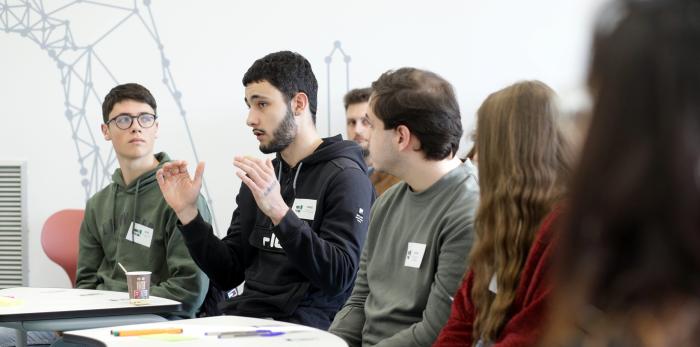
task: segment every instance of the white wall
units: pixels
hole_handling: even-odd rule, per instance
[[[378,1],[272,1],[152,0],[153,26],[144,1],[102,1],[103,3],[139,9],[143,22],[135,14],[93,46],[102,63],[93,59],[91,68],[79,63],[75,66],[84,75],[90,70],[95,91],[83,107],[103,159],[112,146],[99,135],[100,100],[115,83],[110,74],[120,83],[135,81],[150,87],[159,104],[161,133],[157,149],[169,152],[170,156],[195,161],[178,106],[163,82],[163,70],[156,41],[145,28],[156,28],[182,103],[200,159],[207,162],[206,177],[220,233],[226,232],[240,181],[235,177],[231,159],[238,154],[258,154],[256,141],[244,123],[247,110],[243,101],[242,75],[255,59],[274,51],[287,49],[299,52],[310,60],[320,84],[318,126],[325,135],[327,124],[327,75],[324,60],[337,40],[351,57],[349,87],[367,86],[385,70],[406,66],[430,69],[449,79],[457,89],[466,130],[472,129],[474,111],[488,94],[520,79],[540,79],[562,92],[578,87],[585,73],[592,19],[602,0],[562,0]],[[0,160],[27,160],[28,179],[30,286],[69,286],[67,276],[42,253],[39,237],[43,221],[54,212],[64,208],[83,208],[85,196],[76,147],[72,137],[71,123],[66,119],[64,86],[57,62],[41,46],[11,29],[11,24],[1,24],[0,44]],[[130,12],[81,2],[50,13],[73,1],[45,0],[43,13],[69,20],[74,42],[80,47],[93,43]],[[331,66],[332,133],[344,132],[341,97],[346,87],[344,58],[336,53]],[[81,87],[74,76],[68,100],[80,100]],[[0,5],[0,14],[11,10]],[[71,49],[61,58],[70,59]]]

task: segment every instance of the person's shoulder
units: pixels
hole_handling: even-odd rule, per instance
[[[451,181],[447,190],[452,192],[452,195],[454,202],[461,201],[478,201],[480,192],[479,189],[478,178],[474,169],[468,165],[462,164],[456,168],[457,172],[452,177]]]
[[[340,156],[335,158],[329,159],[326,163],[332,165],[340,170],[355,169],[361,171],[364,175],[364,171],[360,164],[350,158]]]
[[[475,173],[467,167],[459,166],[460,171],[453,181],[450,187],[446,190],[438,203],[442,206],[443,216],[444,220],[449,220],[455,223],[469,225],[473,223],[479,203],[480,197],[479,185]]]
[[[404,201],[403,196],[404,192],[408,189],[407,185],[404,181],[400,181],[389,188],[380,195],[376,199],[372,207],[373,210],[377,209],[379,211],[386,208],[390,208],[399,202]]]
[[[471,162],[467,161],[457,166],[458,173],[459,173],[458,177],[462,180],[468,181],[470,184],[470,188],[478,190],[478,173],[477,169]]]
[[[362,184],[368,187],[372,186],[370,179],[366,172],[360,164],[349,158],[343,157],[336,157],[325,162],[320,166],[320,170],[313,174],[317,176],[329,177],[328,184],[338,184],[342,183],[351,184]]]
[[[534,244],[549,244],[557,241],[558,235],[556,232],[559,228],[564,216],[567,212],[567,206],[566,202],[557,202],[552,208],[542,219],[536,235]]]
[[[91,207],[100,205],[106,202],[112,198],[114,189],[116,184],[112,182],[97,192],[87,200],[86,206]]]

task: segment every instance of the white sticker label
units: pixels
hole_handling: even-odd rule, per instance
[[[153,229],[143,225],[136,223],[132,222],[126,235],[126,239],[150,248],[151,243],[153,235]]]
[[[405,260],[404,266],[416,268],[420,268],[421,263],[425,252],[426,244],[417,243],[409,242]]]
[[[310,199],[295,199],[292,208],[294,212],[300,219],[313,220],[315,215],[317,201]]]
[[[498,286],[497,283],[497,277],[495,273],[494,273],[491,279],[488,287],[491,292],[496,293],[497,293]]]

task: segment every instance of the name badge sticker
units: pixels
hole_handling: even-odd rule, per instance
[[[134,223],[132,222],[126,235],[126,239],[150,248],[151,243],[153,235],[153,229],[138,223]]]
[[[315,215],[317,201],[310,199],[295,199],[295,200],[292,206],[292,209],[297,216],[301,219],[312,220],[313,222]]]
[[[498,287],[497,281],[497,277],[496,273],[494,273],[491,279],[488,287],[491,292],[496,293],[497,293]]]
[[[426,246],[426,244],[409,242],[406,255],[404,266],[416,268],[420,268],[424,254]]]

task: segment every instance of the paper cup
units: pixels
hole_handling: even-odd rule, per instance
[[[133,305],[143,305],[148,304],[150,287],[150,283],[151,271],[131,271],[126,273],[127,283],[130,301]]]

